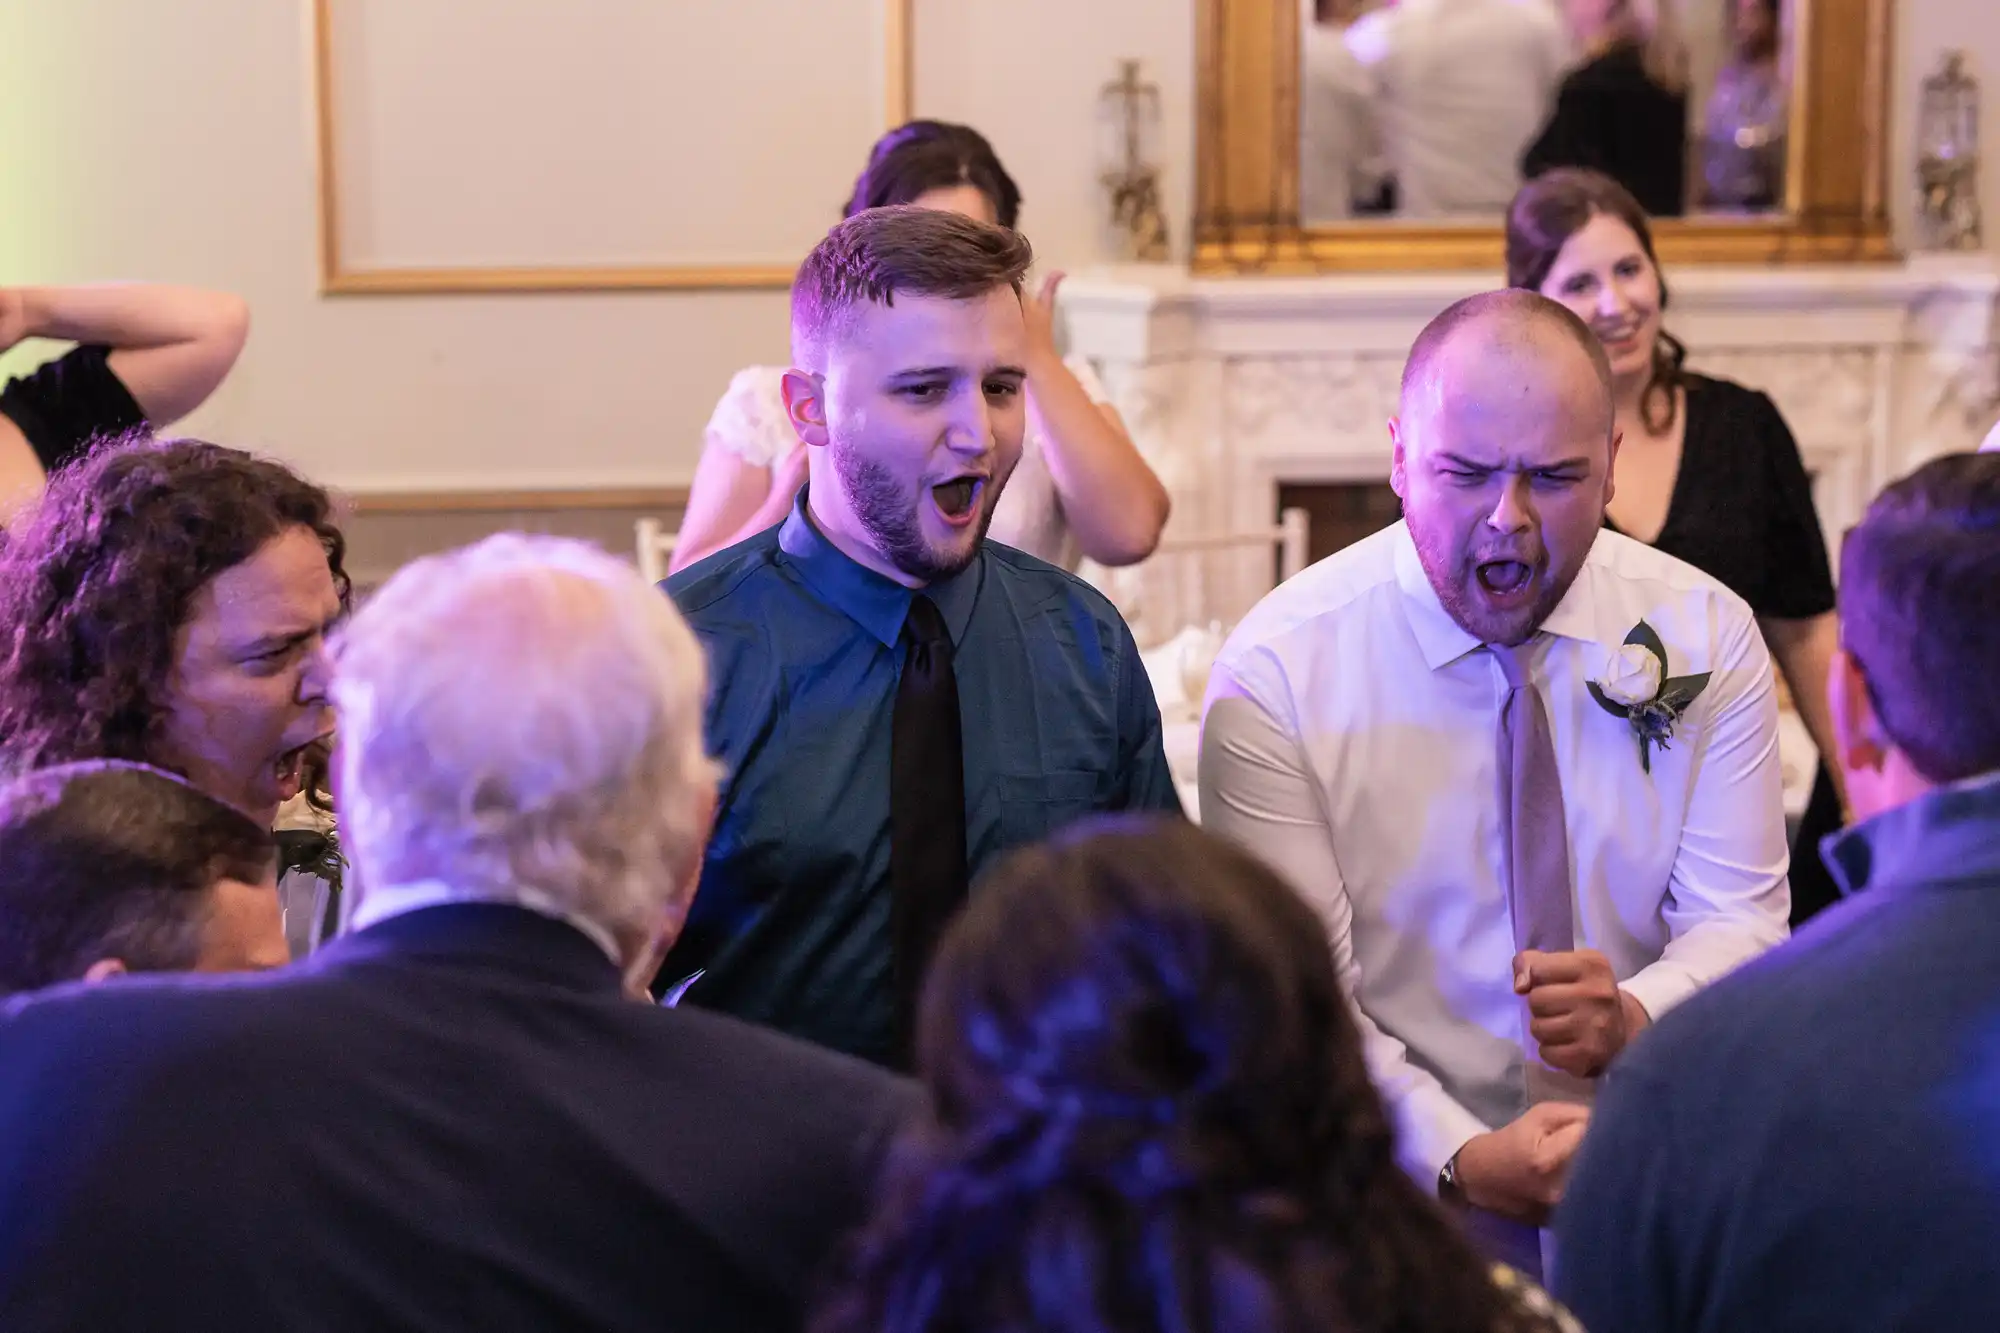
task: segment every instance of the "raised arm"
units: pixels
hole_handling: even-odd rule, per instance
[[[166,425],[192,412],[218,387],[239,356],[248,336],[249,312],[245,301],[234,295],[194,288],[151,284],[108,284],[76,287],[29,287],[0,290],[0,348],[33,336],[109,347],[108,366],[124,385],[151,424]]]
[[[783,521],[807,475],[807,448],[797,438],[781,396],[782,370],[767,366],[751,366],[738,372],[718,401],[703,432],[703,448],[669,568],[674,573]]]
[[[1115,409],[1094,401],[1057,351],[1054,336],[1055,300],[1064,275],[1054,272],[1043,283],[1039,293],[1024,302],[1030,337],[1028,372],[1029,406],[1045,440],[1045,459],[1068,526],[1083,554],[1103,565],[1132,565],[1153,553],[1172,507],[1166,490],[1138,450]]]

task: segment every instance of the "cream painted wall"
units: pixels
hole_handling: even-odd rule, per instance
[[[670,483],[690,476],[706,414],[736,366],[785,356],[784,296],[777,292],[323,298],[316,293],[305,0],[6,0],[0,14],[0,282],[152,278],[218,286],[246,295],[255,310],[251,343],[235,375],[189,428],[283,455],[327,481],[353,489],[552,487]],[[989,132],[1025,190],[1024,227],[1048,263],[1077,267],[1105,257],[1096,174],[1095,97],[1120,56],[1140,56],[1164,92],[1166,192],[1177,244],[1184,243],[1192,132],[1192,4],[1178,0],[916,0],[917,112],[968,121]],[[1910,107],[1916,83],[1944,45],[1966,46],[1987,88],[1984,133],[1988,240],[2000,245],[2000,6],[1953,0],[1904,0],[1900,7],[1895,188],[1899,219],[1908,220]],[[754,207],[831,213],[835,198],[754,200]]]
[[[1897,30],[1897,86],[1894,100],[1892,184],[1898,233],[1907,236],[1913,215],[1914,143],[1916,111],[1922,80],[1936,70],[1942,51],[1954,47],[1966,50],[1972,75],[1981,81],[1981,188],[1986,248],[2000,252],[2000,4],[1978,0],[1900,0]]]

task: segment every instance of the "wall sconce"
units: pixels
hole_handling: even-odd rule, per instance
[[[1919,247],[1928,250],[1975,250],[1983,245],[1977,175],[1978,159],[1978,83],[1965,70],[1965,53],[1952,49],[1944,54],[1937,72],[1923,80],[1918,125]]]
[[[1111,222],[1118,235],[1122,259],[1156,263],[1169,257],[1168,228],[1161,208],[1157,156],[1161,113],[1158,86],[1141,80],[1139,60],[1120,60],[1120,77],[1104,86],[1099,96],[1098,155],[1102,168],[1101,181],[1107,193]]]

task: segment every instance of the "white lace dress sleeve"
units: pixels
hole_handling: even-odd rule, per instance
[[[704,431],[704,447],[732,453],[751,465],[769,467],[799,445],[789,421],[782,400],[783,367],[754,366],[738,371],[716,406]]]

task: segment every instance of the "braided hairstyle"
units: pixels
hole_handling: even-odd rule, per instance
[[[1488,1332],[1507,1323],[1507,1308],[1482,1262],[1396,1164],[1391,1127],[1366,1066],[1318,917],[1271,871],[1244,852],[1183,822],[1115,820],[1089,823],[1052,845],[1018,851],[983,881],[941,949],[926,987],[917,1047],[932,1113],[897,1145],[881,1202],[815,1325],[816,1333],[942,1333],[1058,1329],[1071,1333],[1246,1329],[1324,1333],[1347,1329]]]

